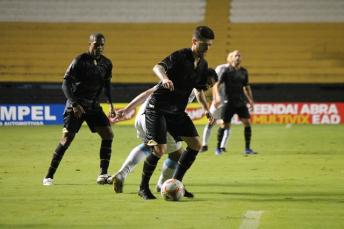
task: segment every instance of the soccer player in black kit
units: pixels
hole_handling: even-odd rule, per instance
[[[164,59],[153,68],[153,70],[160,80],[147,105],[145,113],[146,117],[146,126],[147,130],[145,138],[145,143],[153,148],[152,152],[147,156],[144,162],[141,183],[139,187],[138,194],[146,200],[152,199],[156,199],[149,189],[149,181],[154,171],[159,160],[166,150],[166,134],[167,130],[176,140],[181,140],[185,141],[187,145],[186,149],[182,154],[178,162],[179,165],[173,177],[175,179],[182,181],[183,176],[195,160],[198,153],[201,148],[201,142],[196,129],[192,121],[185,111],[188,101],[189,96],[194,88],[198,89],[196,95],[208,119],[213,121],[213,117],[209,110],[203,91],[206,87],[208,63],[204,58],[214,39],[214,34],[212,30],[205,26],[200,26],[195,29],[192,39],[192,47],[179,50]]]
[[[115,117],[116,113],[112,103],[111,94],[111,87],[110,80],[112,76],[112,63],[109,59],[102,55],[105,43],[105,37],[99,33],[95,33],[90,36],[89,43],[89,51],[80,55],[74,59],[64,75],[64,80],[62,85],[62,89],[67,99],[66,106],[63,114],[64,124],[63,132],[61,140],[54,153],[52,159],[47,175],[43,178],[43,185],[53,185],[53,177],[64,155],[84,121],[87,123],[92,133],[96,132],[101,136],[100,159],[100,173],[97,180],[98,184],[111,184],[112,180],[108,170],[111,154],[112,141],[114,136],[110,123],[99,102],[99,97],[103,89],[109,108],[109,117]]]
[[[227,67],[223,73],[221,78],[217,86],[218,87],[217,94],[217,98],[220,99],[220,96],[218,92],[221,83],[224,83],[225,87],[225,94],[224,103],[221,116],[222,122],[218,131],[218,139],[217,148],[215,154],[220,156],[221,152],[221,144],[223,136],[225,130],[229,131],[229,129],[231,126],[231,120],[235,113],[237,114],[244,125],[245,148],[244,153],[247,154],[258,154],[250,148],[251,137],[252,133],[251,128],[251,124],[249,111],[246,105],[246,97],[250,104],[250,109],[253,113],[254,103],[250,86],[248,84],[248,73],[245,68],[241,67],[242,55],[240,51],[237,50],[232,52],[232,61],[231,65]]]

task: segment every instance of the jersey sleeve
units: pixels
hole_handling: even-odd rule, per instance
[[[181,58],[180,52],[178,51],[177,51],[173,53],[169,56],[164,59],[157,64],[160,65],[165,69],[165,73],[166,72],[179,62]]]
[[[74,81],[76,78],[78,74],[79,64],[80,66],[79,62],[79,58],[75,58],[70,65],[67,70],[63,78],[70,81]]]
[[[112,72],[113,66],[112,62],[108,59],[107,60],[107,66],[108,70],[107,68],[107,73],[104,78],[104,80],[110,80],[112,77]]]
[[[249,83],[248,77],[248,73],[246,69],[245,70],[245,79],[243,83],[243,86],[247,86]]]
[[[207,69],[206,67],[205,71],[202,72],[202,74],[201,81],[194,87],[198,90],[201,90],[206,91],[208,89],[206,84],[207,82]]]

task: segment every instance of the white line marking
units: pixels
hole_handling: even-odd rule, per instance
[[[248,212],[244,215],[243,216],[243,221],[239,229],[258,229],[260,218],[261,216],[264,211],[246,211]]]

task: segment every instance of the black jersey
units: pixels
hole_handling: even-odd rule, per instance
[[[242,67],[240,67],[238,71],[232,66],[230,66],[226,68],[222,76],[219,84],[224,83],[225,87],[225,96],[224,103],[229,105],[227,106],[237,107],[246,106],[246,97],[244,92],[243,87],[248,85],[248,73],[246,69]]]
[[[74,59],[64,75],[64,79],[65,79],[71,82],[72,90],[73,95],[77,101],[85,110],[87,113],[87,110],[91,110],[96,107],[99,107],[99,96],[103,89],[105,80],[109,80],[112,76],[112,70],[113,66],[110,60],[104,56],[100,56],[100,58],[96,60],[87,52],[78,56]]]
[[[162,85],[162,80],[158,83],[147,105],[147,109],[154,108],[169,113],[178,113],[185,112],[185,109],[188,103],[188,99],[191,93],[194,88],[201,90],[206,89],[207,73],[208,64],[205,59],[201,58],[196,67],[195,62],[193,57],[191,48],[184,48],[173,53],[160,62],[159,65],[163,66],[168,77],[174,83],[174,90],[165,89]]]

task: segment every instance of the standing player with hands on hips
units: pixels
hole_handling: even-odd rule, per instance
[[[102,55],[105,43],[105,37],[99,33],[95,33],[90,36],[89,43],[89,51],[75,58],[65,73],[62,89],[67,99],[66,105],[63,116],[64,126],[61,140],[53,155],[47,175],[43,178],[43,185],[53,185],[53,177],[66,151],[72,142],[76,134],[79,130],[83,122],[86,121],[92,133],[98,132],[102,140],[100,150],[100,173],[97,179],[97,184],[112,184],[111,175],[107,173],[111,156],[111,148],[114,135],[110,123],[99,102],[99,97],[103,89],[105,96],[110,107],[109,112],[109,116],[113,118],[117,115],[112,103],[111,94],[111,85],[110,80],[112,76],[112,70],[113,66],[111,61]],[[79,152],[81,158],[83,157],[82,152]]]
[[[149,186],[150,179],[157,165],[159,160],[165,152],[167,147],[166,135],[167,131],[173,136],[176,141],[183,140],[187,145],[186,149],[182,154],[178,162],[179,165],[173,177],[175,179],[182,180],[186,172],[195,160],[198,153],[201,148],[201,141],[194,125],[192,121],[185,111],[188,101],[189,96],[194,88],[197,88],[196,96],[202,107],[205,111],[205,114],[209,120],[213,121],[213,117],[209,110],[203,90],[207,89],[206,88],[208,63],[204,58],[213,42],[214,38],[214,34],[212,30],[205,26],[200,26],[195,29],[192,39],[192,47],[179,50],[164,59],[152,69],[160,80],[156,87],[147,104],[145,113],[147,130],[145,138],[145,143],[153,148],[152,152],[147,156],[144,162],[141,183],[139,187],[138,193],[144,200],[157,199],[151,192]]]

